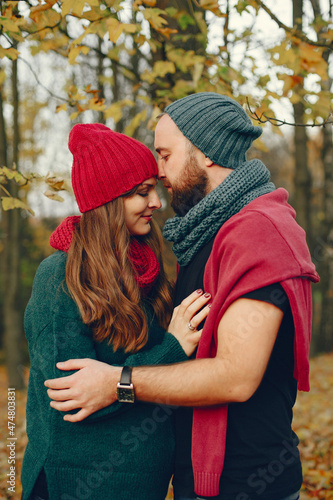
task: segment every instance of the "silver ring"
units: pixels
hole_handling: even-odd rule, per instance
[[[197,329],[191,325],[191,322],[189,322],[188,325],[188,329],[192,331],[195,331]]]

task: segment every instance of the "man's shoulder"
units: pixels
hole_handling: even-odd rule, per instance
[[[225,241],[229,244],[233,243],[237,245],[248,244],[247,242],[255,241],[259,242],[268,238],[274,237],[282,240],[287,239],[295,232],[303,234],[303,229],[295,222],[295,211],[287,202],[288,194],[285,190],[280,188],[273,192],[259,197],[251,202],[236,214],[229,219],[221,228],[217,235],[216,240]]]

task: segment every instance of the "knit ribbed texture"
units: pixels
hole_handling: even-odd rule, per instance
[[[52,234],[51,234],[49,242],[51,247],[57,250],[60,250],[68,253],[76,226],[79,224],[81,216],[71,216],[66,218],[65,218]]]
[[[190,95],[174,102],[166,107],[165,111],[172,119],[183,134],[187,138],[212,161],[218,165],[229,168],[235,168],[246,160],[246,152],[250,147],[253,141],[261,135],[262,129],[252,124],[251,120],[241,106],[232,98],[212,92],[204,92]]]
[[[73,155],[72,184],[80,212],[85,212],[109,202],[130,190],[147,179],[157,176],[158,172],[155,158],[148,148],[138,141],[123,134],[114,132],[102,124],[76,124],[69,134],[69,148]]]
[[[217,496],[219,493],[220,474],[209,473],[201,472],[194,473],[194,478],[197,491],[205,491],[205,495],[210,496]]]
[[[160,266],[156,256],[151,248],[145,243],[132,237],[128,256],[132,264],[135,279],[143,295],[148,295],[157,279],[160,272]],[[80,221],[80,216],[72,216],[65,218],[52,234],[50,238],[50,244],[54,249],[66,252],[67,253],[70,247],[74,232]]]
[[[183,217],[177,215],[173,218],[166,221],[164,228],[164,237],[168,240],[174,242],[173,249],[179,265],[183,266],[187,265],[204,245],[214,237],[224,222],[237,213],[249,203],[260,196],[275,190],[274,184],[270,182],[270,173],[264,164],[259,160],[255,159],[244,163],[232,172],[223,182],[196,205]]]
[[[114,352],[109,342],[94,343],[92,331],[82,321],[75,303],[68,292],[65,281],[66,253],[56,252],[41,263],[35,278],[32,294],[25,313],[25,330],[29,345],[31,364],[27,405],[27,432],[29,441],[25,453],[22,471],[23,499],[28,500],[41,469],[45,468],[50,500],[82,499],[97,500],[163,500],[166,495],[174,464],[174,436],[172,412],[158,405],[136,403],[133,407],[117,402],[91,415],[80,423],[74,424],[63,420],[63,413],[52,408],[44,384],[44,380],[65,375],[55,367],[57,362],[73,358],[92,358],[116,366],[140,366],[181,362],[188,359],[176,338],[158,326],[148,302],[142,303],[148,315],[149,335],[147,344],[137,353],[126,353],[122,348]]]

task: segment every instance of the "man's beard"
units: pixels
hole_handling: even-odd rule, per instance
[[[171,186],[172,187],[171,200],[171,206],[177,215],[183,216],[209,193],[209,180],[207,174],[200,168],[194,155],[190,155],[184,166],[184,170],[181,174],[181,179]]]

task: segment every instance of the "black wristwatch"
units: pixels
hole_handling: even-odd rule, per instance
[[[134,403],[135,400],[134,387],[131,381],[132,367],[125,366],[122,370],[120,381],[117,385],[117,397],[119,402],[128,403]]]

